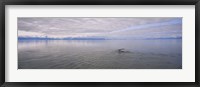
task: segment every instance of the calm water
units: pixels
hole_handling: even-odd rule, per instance
[[[18,68],[21,69],[182,69],[182,39],[166,39],[164,40],[18,40]],[[130,52],[124,53],[120,53],[116,50],[122,48]]]

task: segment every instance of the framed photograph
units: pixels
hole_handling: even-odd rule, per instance
[[[131,1],[127,0],[123,1],[117,0],[108,1],[104,0],[87,0],[83,1],[79,0],[52,0],[48,1],[44,0],[39,1],[10,0],[6,1],[1,1],[1,37],[1,56],[0,71],[1,87],[58,87],[91,86],[89,87],[98,86],[106,87],[111,86],[130,87],[131,86],[140,87],[158,87],[162,86],[171,87],[195,87],[200,86],[199,81],[199,66],[198,45],[200,5],[199,0],[139,0],[135,0]]]

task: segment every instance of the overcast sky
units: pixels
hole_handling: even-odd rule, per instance
[[[89,17],[91,18],[87,18],[59,17],[19,17],[18,20],[18,36],[23,37],[44,37],[46,36],[55,38],[72,37],[95,37],[116,38],[149,38],[170,37],[182,37],[182,18],[156,17],[144,17],[142,18],[136,17],[120,18],[122,17],[114,18],[95,18]]]

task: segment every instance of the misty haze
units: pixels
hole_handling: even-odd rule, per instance
[[[176,17],[87,17],[89,18],[83,17],[18,17],[18,69],[182,69],[182,18]]]

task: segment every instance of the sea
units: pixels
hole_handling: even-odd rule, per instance
[[[146,39],[144,40],[18,40],[18,69],[182,69],[182,39]]]

